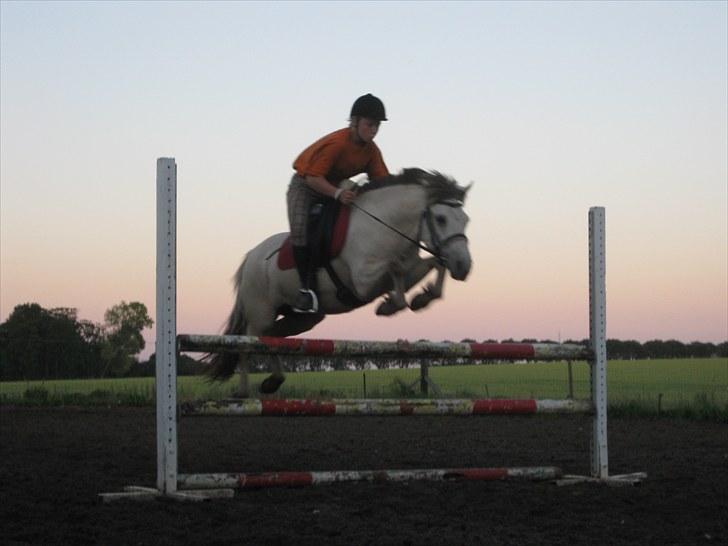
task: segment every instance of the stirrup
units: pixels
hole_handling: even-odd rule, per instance
[[[318,299],[314,291],[309,289],[303,289],[303,288],[299,290],[299,294],[306,295],[311,298],[311,303],[310,307],[305,309],[294,306],[293,311],[297,313],[301,313],[314,314],[318,312]]]

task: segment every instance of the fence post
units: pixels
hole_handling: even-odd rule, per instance
[[[429,376],[429,365],[426,361],[422,361],[420,365],[420,392],[424,395],[428,396]]]
[[[567,363],[568,375],[568,396],[566,396],[570,399],[574,399],[573,384],[573,379],[572,362],[570,359]]]

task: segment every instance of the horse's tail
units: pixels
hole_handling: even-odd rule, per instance
[[[244,305],[242,300],[241,289],[242,278],[248,257],[246,256],[236,273],[234,278],[235,282],[235,290],[236,296],[234,305],[227,322],[224,331],[224,335],[245,335],[247,330],[247,323]],[[235,372],[239,359],[238,353],[222,352],[223,353],[207,354],[203,359],[209,362],[209,366],[205,373],[211,380],[220,381],[224,381],[230,378]]]

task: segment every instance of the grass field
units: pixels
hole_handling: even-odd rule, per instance
[[[708,408],[728,415],[728,359],[675,359],[671,360],[608,361],[608,401],[612,408],[637,407],[647,411],[689,409],[703,411]],[[566,399],[569,393],[567,365],[562,362],[550,363],[431,367],[429,376],[439,388],[443,397],[538,398]],[[68,380],[0,383],[0,402],[5,403],[51,405],[76,404],[121,404],[144,405],[154,404],[154,378],[126,378],[122,379]],[[419,369],[400,369],[357,371],[307,372],[290,374],[279,395],[284,398],[316,398],[327,397],[350,398],[396,398],[420,396],[418,388]],[[217,399],[230,396],[236,387],[236,379],[222,384],[210,384],[203,377],[186,377],[178,378],[178,400]],[[576,362],[572,368],[574,398],[589,398],[589,371],[587,363]],[[254,387],[264,378],[265,374],[252,374],[251,383]]]

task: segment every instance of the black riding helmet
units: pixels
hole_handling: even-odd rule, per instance
[[[387,121],[384,104],[380,99],[370,94],[366,94],[356,99],[352,107],[350,117],[364,117],[379,121]]]

